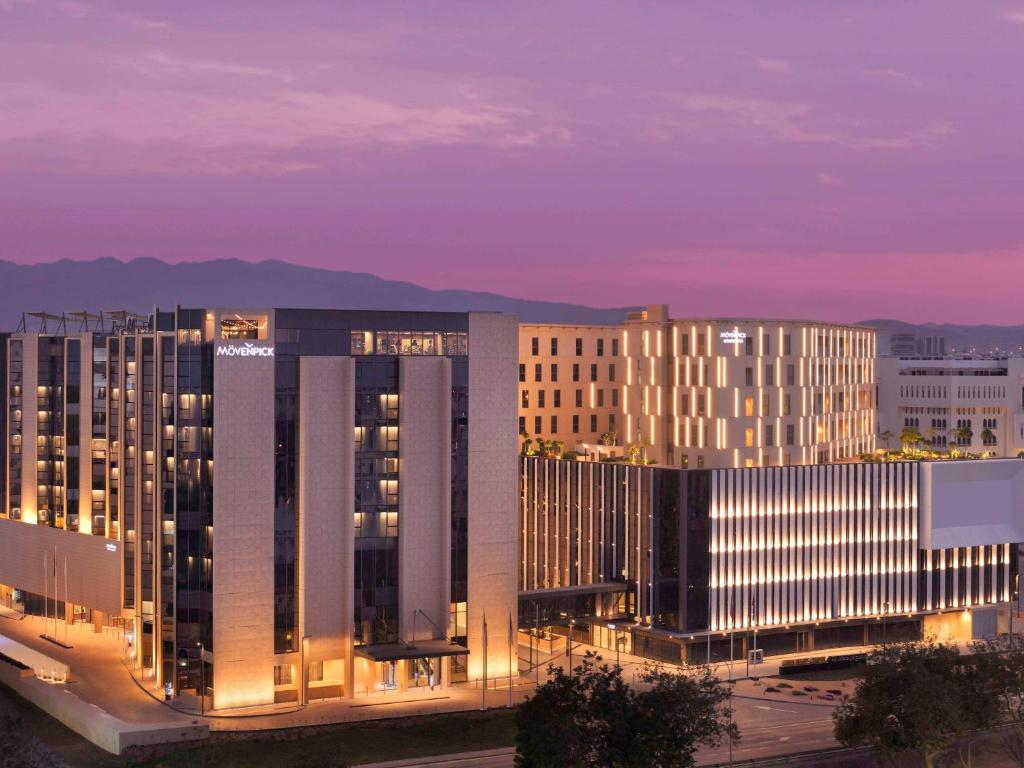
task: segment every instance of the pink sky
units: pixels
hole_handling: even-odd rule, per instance
[[[1024,2],[656,2],[458,3],[80,2],[76,0],[0,0],[0,258],[26,263],[68,258],[152,256],[172,261],[220,257],[277,258],[309,265],[371,272],[432,287],[483,289],[519,296],[601,305],[668,302],[676,314],[780,314],[851,320],[883,316],[918,321],[1021,323],[1024,279],[1024,88]]]

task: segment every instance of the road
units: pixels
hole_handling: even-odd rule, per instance
[[[736,694],[733,700],[735,716],[741,732],[741,741],[733,746],[733,760],[738,762],[837,746],[832,734],[831,704],[784,700],[780,697],[768,698],[760,694],[759,689],[751,685]],[[360,768],[511,768],[514,764],[514,749],[509,748],[473,753],[455,753],[426,758],[372,764]],[[729,749],[726,745],[720,748],[701,750],[698,754],[698,764],[707,765],[729,762]]]

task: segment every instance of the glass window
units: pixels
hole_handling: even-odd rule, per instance
[[[575,352],[576,356],[582,356],[583,352],[583,338],[575,338]]]
[[[542,382],[542,364],[538,363],[535,364],[534,377],[535,382]]]
[[[572,380],[577,383],[580,379],[580,369],[579,364],[573,364],[572,373]]]
[[[523,389],[521,392],[521,407],[525,409],[529,407],[529,390]]]
[[[596,363],[590,365],[590,380],[595,383],[598,379],[598,367]]]
[[[597,356],[604,356],[604,338],[597,338]]]
[[[519,363],[519,382],[526,382],[526,363]]]
[[[550,341],[550,348],[552,356],[557,356],[558,352],[558,340],[556,337],[552,337]]]
[[[550,366],[550,379],[553,383],[558,381],[558,368],[557,364],[552,363]]]
[[[613,357],[619,357],[619,341],[617,338],[613,338],[611,342],[612,348],[611,353]]]
[[[539,353],[539,337],[531,337],[531,354],[536,357]]]

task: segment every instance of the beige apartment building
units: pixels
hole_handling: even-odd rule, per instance
[[[799,321],[754,319],[671,319],[666,305],[654,305],[628,316],[622,326],[519,325],[519,428],[536,439],[564,441],[567,451],[582,443],[596,444],[607,431],[614,431],[618,445],[639,444],[650,462],[677,467],[710,468],[815,464],[845,460],[875,448],[875,331],[866,327]]]
[[[535,440],[561,440],[569,451],[579,444],[598,444],[606,432],[621,432],[621,404],[623,373],[622,356],[622,325],[519,324],[519,432],[528,434]]]
[[[875,448],[875,331],[865,327],[800,321],[737,318],[719,319],[669,319],[666,305],[654,305],[629,316],[624,326],[622,349],[627,361],[622,398],[625,441],[642,444],[648,458],[662,465],[701,468],[775,466],[828,463],[848,459]]]

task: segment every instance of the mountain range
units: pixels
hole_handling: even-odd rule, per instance
[[[433,290],[408,282],[383,279],[372,274],[307,267],[273,259],[254,263],[233,259],[170,264],[153,258],[140,258],[125,262],[108,257],[89,261],[60,260],[31,266],[0,260],[0,330],[14,331],[25,312],[52,312],[127,310],[148,314],[155,306],[169,310],[178,305],[194,307],[295,307],[440,311],[498,311],[512,313],[527,322],[610,324],[622,322],[629,307],[596,308],[575,304],[521,299],[493,293],[462,290]],[[1008,326],[942,324],[914,324],[892,319],[870,319],[862,322],[879,331],[878,350],[885,355],[889,350],[889,337],[897,332],[945,336],[947,350],[988,352],[994,349],[1022,353],[1024,325]],[[685,308],[674,307],[676,316],[685,316]]]

